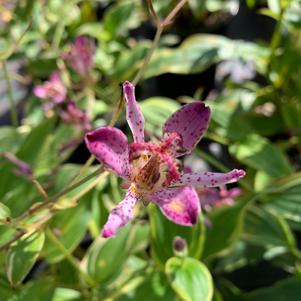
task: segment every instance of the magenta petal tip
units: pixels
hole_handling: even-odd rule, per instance
[[[115,236],[114,230],[113,232],[112,229],[109,229],[107,228],[103,230],[101,235],[102,235],[103,238],[107,238]]]
[[[245,176],[246,174],[247,173],[243,170],[241,169],[236,169],[234,170],[237,178],[241,178]]]
[[[132,89],[136,87],[131,83],[132,82],[127,81],[126,80],[123,84],[123,88],[126,89]]]

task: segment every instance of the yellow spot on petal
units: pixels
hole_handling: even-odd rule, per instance
[[[168,208],[174,212],[179,213],[180,213],[184,212],[185,208],[183,203],[178,199],[174,199],[168,204]]]
[[[135,186],[133,185],[131,188],[131,192],[134,194],[138,193],[137,192],[137,190]]]
[[[137,196],[142,196],[143,194],[143,192],[138,191],[135,185],[133,185],[130,187],[130,191],[133,192],[131,193]]]

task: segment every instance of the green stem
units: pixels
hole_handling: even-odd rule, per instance
[[[17,111],[13,96],[12,87],[7,67],[7,62],[4,60],[2,61],[4,78],[5,79],[7,87],[7,93],[10,105],[10,110],[11,122],[14,127],[18,127]]]
[[[103,172],[103,168],[101,165],[101,167],[91,174],[83,179],[69,186],[65,189],[47,200],[26,211],[21,215],[13,220],[13,224],[19,223],[19,222],[32,215],[36,212],[46,207],[64,195],[79,187],[93,178],[99,175]]]
[[[154,52],[158,44],[162,33],[164,29],[164,27],[162,26],[158,26],[156,32],[155,37],[152,43],[151,47],[148,52],[145,58],[142,66],[133,80],[133,84],[135,85],[139,82],[143,75],[147,67]]]
[[[91,155],[85,163],[81,168],[79,172],[74,178],[71,182],[70,185],[72,185],[78,181],[85,172],[91,165],[94,161],[95,159],[94,155]]]
[[[168,15],[163,21],[161,24],[162,24],[164,28],[166,26],[169,25],[172,21],[172,20],[175,16],[186,3],[189,0],[181,0],[172,10]]]
[[[121,94],[119,99],[117,105],[116,109],[113,115],[109,124],[110,127],[113,127],[117,121],[122,108],[123,101],[124,99],[122,94]]]
[[[73,201],[77,201],[78,200],[82,197],[98,184],[101,180],[108,176],[109,174],[108,172],[104,172],[98,176],[94,181],[85,188],[78,193],[78,194],[73,197],[72,198]]]
[[[166,26],[168,26],[172,21],[172,20],[179,11],[188,0],[181,0],[172,10],[162,22],[160,22],[159,18],[156,13],[153,7],[152,2],[151,0],[148,1],[148,5],[150,12],[151,16],[152,16],[157,27],[156,33],[150,49],[149,50],[140,69],[135,77],[132,82],[135,86],[139,82],[143,75],[145,71],[158,44],[161,36]]]

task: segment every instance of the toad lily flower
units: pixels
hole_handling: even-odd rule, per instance
[[[41,85],[34,87],[33,92],[36,96],[43,99],[47,99],[51,101],[51,106],[64,102],[65,98],[66,98],[67,90],[62,81],[61,78],[59,71],[54,71],[51,75],[49,80],[45,82]]]
[[[90,121],[86,112],[86,111],[78,107],[75,102],[71,101],[70,101],[66,104],[65,108],[61,109],[60,116],[63,121],[64,122],[68,124],[73,124],[84,130],[90,130],[91,128]]]
[[[225,206],[230,206],[234,205],[235,201],[236,198],[241,194],[241,190],[239,188],[235,188],[227,189],[227,187],[223,186],[222,185],[219,189],[217,188],[206,188],[196,189],[198,195],[201,200],[202,209],[203,207],[206,211],[210,211],[213,208],[222,206],[227,205]]]
[[[124,94],[126,101],[126,118],[133,135],[134,143],[129,143],[126,136],[117,128],[104,126],[86,134],[85,141],[90,152],[110,170],[130,183],[129,188],[124,199],[111,212],[102,232],[103,237],[113,237],[119,229],[129,222],[133,215],[134,207],[137,202],[141,200],[157,204],[165,216],[175,223],[186,226],[191,226],[197,222],[200,209],[200,203],[194,187],[213,187],[235,182],[245,175],[245,171],[235,169],[228,173],[214,173],[210,172],[198,173],[183,173],[180,162],[177,158],[192,151],[207,129],[210,116],[210,109],[201,102],[195,102],[184,106],[172,115],[166,122],[163,128],[163,138],[157,143],[144,141],[144,119],[139,106],[136,101],[134,91],[134,85],[126,81],[123,85]]]
[[[93,40],[85,36],[79,36],[71,46],[69,51],[64,53],[61,55],[64,60],[66,60],[73,70],[77,72],[82,78],[87,78],[94,64],[93,57],[95,53],[96,49],[95,44]]]

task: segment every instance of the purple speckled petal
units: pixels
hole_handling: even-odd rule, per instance
[[[181,175],[179,180],[173,184],[179,185],[178,184],[185,186],[188,185],[198,188],[216,187],[230,183],[236,182],[246,174],[244,170],[236,169],[233,170],[227,173],[202,172],[196,173],[185,173]]]
[[[135,86],[131,83],[127,81],[123,83],[123,88],[124,94],[126,101],[126,118],[133,135],[134,141],[135,142],[144,142],[144,118],[140,108],[136,100],[135,95]]]
[[[186,186],[186,187],[175,188],[165,189],[158,192],[154,193],[150,196],[153,202],[155,202],[160,208],[162,212],[168,219],[177,224],[186,226],[190,226],[194,225],[197,221],[200,210],[200,203],[196,191],[191,187]]]
[[[119,129],[110,127],[102,127],[97,129],[86,134],[85,140],[87,147],[92,154],[107,167],[114,171],[118,175],[122,177],[127,178],[129,171],[129,150],[127,138]]]
[[[210,108],[206,107],[204,103],[200,102],[193,102],[195,103],[188,104],[184,106],[173,114],[170,117],[166,122],[163,128],[163,133],[171,133],[176,132],[182,139],[182,146],[183,150],[178,151],[177,157],[184,154],[190,153],[202,137],[206,131],[208,127],[210,116]]]
[[[135,203],[141,198],[132,192],[131,188],[129,188],[125,197],[123,201],[122,201],[112,210],[106,223],[103,228],[102,232],[102,236],[105,238],[111,237],[116,235],[117,230],[126,225],[131,219],[133,215]]]

